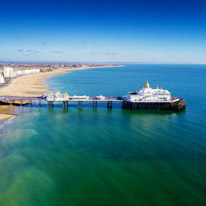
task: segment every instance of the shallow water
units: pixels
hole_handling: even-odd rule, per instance
[[[187,110],[182,112],[144,111],[136,111],[122,110],[119,103],[114,104],[113,110],[108,110],[105,104],[99,104],[97,110],[93,109],[91,104],[84,103],[82,111],[78,109],[76,104],[70,104],[68,110],[63,110],[61,104],[55,105],[54,109],[48,109],[45,104],[39,109],[36,104],[31,107],[24,107],[17,118],[10,124],[0,130],[0,206],[16,206],[76,205],[191,205],[205,205],[206,181],[206,138],[205,97],[206,93],[204,80],[206,73],[206,65],[128,65],[122,68],[107,68],[77,71],[51,78],[48,82],[51,88],[59,89],[62,93],[66,91],[71,95],[75,94],[80,95],[87,94],[91,96],[95,96],[100,94],[108,96],[121,96],[128,92],[142,87],[147,79],[152,87],[161,86],[171,91],[173,96],[184,97],[187,103]]]

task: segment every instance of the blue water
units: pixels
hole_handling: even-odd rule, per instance
[[[152,87],[160,86],[171,91],[172,96],[185,98],[187,105],[186,110],[181,112],[149,111],[136,111],[122,110],[119,103],[114,104],[113,110],[108,110],[105,103],[99,104],[97,110],[93,109],[91,103],[84,103],[82,110],[77,108],[77,104],[70,104],[68,110],[62,108],[61,104],[56,105],[53,109],[48,109],[45,104],[39,109],[36,104],[30,108],[25,106],[16,119],[0,131],[0,206],[6,206],[15,205],[19,206],[74,205],[187,205],[206,205],[205,195],[206,191],[206,124],[205,111],[206,97],[205,87],[206,65],[127,65],[120,68],[111,68],[93,69],[81,71],[75,71],[59,76],[53,77],[48,80],[49,87],[55,91],[67,92],[71,95],[86,95],[95,96],[101,94],[107,96],[122,96],[129,91],[133,91],[143,86],[147,79]]]

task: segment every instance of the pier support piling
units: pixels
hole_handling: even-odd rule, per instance
[[[107,108],[112,108],[112,101],[108,101],[107,104]]]
[[[82,108],[83,105],[82,101],[78,101],[78,108]]]
[[[93,101],[93,108],[97,108],[97,101]]]
[[[68,108],[68,101],[63,101],[63,108]]]
[[[52,108],[53,106],[53,102],[52,101],[48,101],[48,108]]]
[[[41,107],[41,100],[38,100],[38,107]]]

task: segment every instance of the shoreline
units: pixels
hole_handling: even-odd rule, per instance
[[[34,74],[30,74],[22,76],[20,76],[11,80],[9,84],[4,87],[0,88],[0,96],[14,96],[33,97],[38,97],[44,94],[49,91],[47,83],[46,83],[49,78],[55,76],[68,73],[71,71],[85,70],[89,69],[106,68],[118,67],[122,67],[125,65],[114,65],[112,66],[106,65],[102,66],[88,67],[80,67],[69,69],[57,69],[53,71],[47,72],[42,72]],[[0,105],[0,125],[4,124],[12,118],[16,116],[15,113],[16,108],[12,106],[7,105],[7,106],[4,105]]]
[[[6,125],[13,120],[16,116],[17,115],[14,115],[8,118],[4,119],[3,118],[0,122],[0,130],[4,128],[5,124]]]
[[[123,67],[123,65],[111,66],[109,66],[105,65],[105,66],[85,67],[80,67],[69,69],[57,69],[53,71],[47,72],[43,72],[32,74],[25,75],[12,79],[10,83],[4,87],[0,88],[0,96],[9,96],[38,97],[49,91],[48,86],[46,83],[47,79],[51,77],[63,74],[68,73],[71,71],[85,70],[89,69],[104,68],[119,67]]]
[[[15,117],[16,117],[16,114],[15,110],[16,112],[16,107],[8,105],[0,105],[0,126],[4,124],[11,119]]]

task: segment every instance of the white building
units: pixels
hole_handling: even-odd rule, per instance
[[[97,98],[95,99],[101,100],[105,100],[105,96],[100,95],[95,97]]]
[[[3,75],[1,73],[0,76],[0,84],[6,83],[5,82],[5,80]]]
[[[14,72],[14,76],[17,76],[29,74],[39,73],[40,71],[40,69],[29,69],[27,70],[17,70]]]
[[[75,96],[70,96],[66,93],[64,94],[60,94],[59,90],[58,92],[55,93],[57,94],[51,94],[53,93],[48,94],[47,98],[45,99],[48,101],[54,101],[56,102],[61,101],[59,102],[66,101],[82,101],[89,100],[89,96],[83,95],[84,96],[80,96],[74,95]]]
[[[14,76],[18,76],[22,75],[22,70],[17,70],[14,72]]]
[[[26,70],[20,70],[22,71],[22,75],[27,74],[39,73],[40,71],[40,69],[30,69]]]
[[[10,78],[19,76],[29,74],[39,73],[40,71],[40,69],[35,69],[19,70],[14,70],[13,68],[9,67],[5,67],[4,70],[4,77],[6,78]]]
[[[171,102],[171,95],[169,91],[167,90],[159,89],[157,86],[157,89],[152,89],[149,85],[148,81],[147,81],[144,86],[144,87],[134,92],[130,92],[125,96],[121,97],[126,101],[133,102]]]
[[[70,99],[73,100],[88,100],[89,98],[90,97],[85,95],[81,96],[73,95],[75,96],[70,96]]]
[[[63,101],[69,101],[69,95],[67,93],[63,94],[60,94],[59,90],[57,93],[56,91],[56,94],[49,93],[46,99],[48,101],[62,102]]]
[[[11,78],[15,76],[14,71],[14,69],[10,67],[4,67],[4,69],[3,73],[5,78]]]

